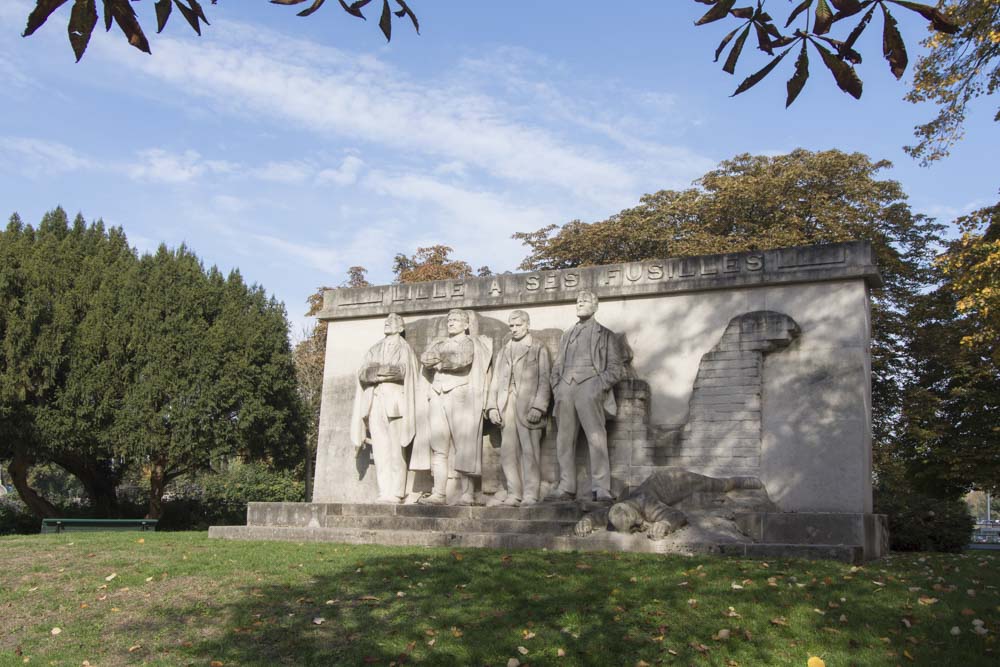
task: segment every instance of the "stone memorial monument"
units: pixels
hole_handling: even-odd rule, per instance
[[[313,501],[309,503],[250,503],[247,526],[212,527],[209,536],[374,543],[669,552],[836,558],[855,562],[878,557],[887,550],[885,519],[871,513],[870,287],[881,285],[868,242],[842,243],[400,285],[328,290],[320,316],[329,326]]]

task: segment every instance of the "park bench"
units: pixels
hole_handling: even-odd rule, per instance
[[[105,519],[83,518],[44,518],[42,524],[41,533],[59,533],[69,531],[122,531],[126,530],[155,531],[158,521],[150,519]]]

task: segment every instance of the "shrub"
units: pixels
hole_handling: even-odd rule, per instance
[[[971,541],[974,523],[967,506],[961,499],[941,499],[922,494],[902,485],[896,484],[876,490],[875,512],[888,515],[891,549],[899,551],[921,551],[962,552]]]
[[[36,518],[22,501],[15,494],[6,494],[0,498],[0,535],[21,534],[31,534],[40,532],[41,523],[40,519]]]
[[[291,471],[277,471],[259,463],[234,463],[223,472],[196,476],[175,485],[171,496],[164,505],[164,514],[159,523],[159,528],[169,530],[203,530],[212,525],[239,525],[245,523],[247,502],[299,502],[305,500],[304,484]]]

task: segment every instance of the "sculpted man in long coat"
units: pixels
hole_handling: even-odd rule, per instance
[[[418,441],[419,449],[430,449],[430,467],[433,480],[433,492],[418,502],[428,504],[443,504],[447,500],[447,479],[451,474],[457,479],[460,495],[457,504],[474,504],[473,477],[481,475],[483,421],[492,348],[488,338],[469,335],[470,315],[466,310],[452,309],[447,316],[448,337],[435,339],[419,359],[428,377],[427,400],[426,406],[428,430],[426,441],[422,434]],[[426,453],[415,448],[411,469],[426,469]]]
[[[613,499],[610,488],[611,481],[606,426],[606,415],[615,416],[617,409],[612,389],[625,374],[621,353],[612,332],[598,323],[593,317],[598,307],[598,297],[592,292],[585,290],[579,293],[575,310],[579,321],[562,335],[557,357],[553,365],[551,380],[555,402],[554,414],[557,422],[557,456],[560,472],[559,485],[547,498],[553,500],[571,500],[576,496],[575,447],[580,425],[584,430],[589,448],[593,498],[605,502]]]
[[[350,439],[358,451],[366,441],[366,427],[370,435],[380,502],[399,503],[405,494],[406,468],[404,449],[414,440],[416,417],[416,387],[420,377],[416,356],[402,335],[404,324],[402,317],[396,314],[389,314],[384,323],[385,337],[366,352],[358,374],[350,427]]]
[[[540,445],[551,394],[550,383],[550,358],[547,349],[528,332],[530,321],[526,311],[516,310],[508,317],[511,336],[496,358],[487,404],[487,415],[491,422],[502,427],[500,454],[501,464],[506,480],[506,497],[502,502],[506,505],[530,505],[538,502],[540,491]]]

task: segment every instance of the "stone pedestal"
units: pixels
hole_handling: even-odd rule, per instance
[[[573,503],[545,503],[529,507],[437,506],[336,503],[249,503],[247,526],[212,526],[208,534],[211,538],[256,540],[314,541],[405,546],[479,547],[503,549],[547,549],[555,551],[617,551],[684,554],[707,553],[753,558],[788,558],[829,559],[859,563],[883,556],[888,550],[884,515],[751,513],[734,513],[735,521],[747,536],[719,538],[695,513],[691,525],[661,540],[650,540],[646,535],[602,532],[579,538],[572,529],[590,505]]]

